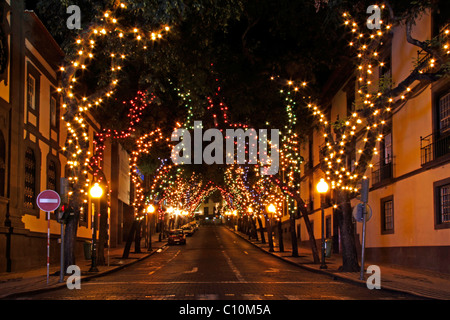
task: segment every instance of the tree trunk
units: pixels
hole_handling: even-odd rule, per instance
[[[80,182],[73,184],[73,196],[69,204],[73,209],[73,215],[68,216],[67,222],[65,226],[64,249],[64,271],[67,271],[68,266],[72,265],[76,265],[75,250],[77,235],[77,231],[79,222],[80,214],[81,200],[79,197]]]
[[[298,257],[298,248],[297,237],[295,229],[295,216],[292,214],[290,214],[290,220],[289,218],[290,224],[291,241],[292,245],[292,256],[294,257]]]
[[[309,236],[310,243],[312,251],[313,259],[314,263],[318,264],[320,261],[319,253],[317,248],[317,244],[314,235],[314,231],[311,224],[309,217],[307,214],[304,214],[303,216],[305,223]]]
[[[288,187],[280,180],[273,176],[271,176],[271,179],[275,184],[279,186],[283,193],[287,194],[290,197],[297,201],[297,207],[300,213],[300,216],[303,217],[308,232],[313,258],[314,263],[320,263],[319,253],[317,247],[316,241],[314,235],[314,231],[313,231],[303,199],[302,199],[296,190],[292,190]]]
[[[279,250],[280,252],[284,252],[284,247],[283,236],[282,225],[281,218],[278,222],[277,226],[278,228],[279,246]]]
[[[64,249],[64,271],[67,271],[68,266],[72,265],[76,265],[75,252],[75,248],[77,235],[77,231],[80,212],[79,213],[79,208],[75,208],[74,215],[69,217],[65,226]]]
[[[264,234],[264,230],[261,218],[258,215],[258,221],[260,228],[261,241],[264,245],[266,242]]]
[[[349,198],[347,193],[341,191],[337,193],[340,206],[338,210],[338,214],[340,214],[340,219],[338,219],[338,222],[340,230],[342,251],[342,271],[349,272],[354,272],[359,271],[358,257],[357,252],[355,238],[355,233],[354,226],[352,222],[352,210]]]
[[[269,251],[272,252],[274,251],[273,239],[272,230],[271,219],[267,218],[269,217],[267,215],[265,219],[266,223],[267,234],[269,245]]]
[[[141,253],[141,245],[140,247],[141,238],[142,220],[141,220],[137,222],[137,225],[135,235],[135,249],[134,253]]]
[[[256,239],[254,240],[258,241],[257,229],[255,219],[254,220],[251,216],[250,220],[251,218],[252,230],[252,236]]]

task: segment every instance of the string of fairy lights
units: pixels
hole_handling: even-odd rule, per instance
[[[150,154],[153,147],[158,143],[171,144],[170,138],[164,138],[160,128],[138,138],[130,157],[130,175],[136,194],[133,203],[136,215],[152,200],[167,204],[158,207],[161,220],[167,208],[178,208],[187,215],[192,215],[202,202],[218,189],[224,200],[224,211],[252,214],[267,211],[263,208],[273,203],[278,213],[287,203],[287,212],[295,209],[293,190],[300,190],[300,166],[302,162],[300,138],[295,129],[297,122],[296,113],[299,108],[308,107],[322,126],[324,143],[323,155],[324,173],[333,190],[337,188],[354,192],[358,181],[366,178],[366,167],[372,168],[371,156],[379,154],[376,143],[383,140],[383,129],[397,104],[408,99],[415,89],[408,86],[398,97],[387,96],[377,84],[378,70],[387,64],[383,59],[383,39],[392,29],[392,25],[382,22],[381,29],[366,33],[348,13],[343,13],[343,25],[349,28],[352,35],[349,46],[354,48],[357,61],[357,96],[355,100],[355,110],[342,122],[339,135],[333,134],[336,124],[331,122],[320,106],[303,96],[308,83],[288,81],[285,89],[280,90],[284,100],[287,122],[281,132],[281,142],[278,147],[280,158],[280,185],[276,185],[267,177],[259,175],[260,164],[252,166],[259,179],[251,186],[246,178],[250,168],[240,165],[230,165],[224,173],[225,186],[217,186],[211,181],[204,183],[199,175],[193,173],[190,178],[186,178],[184,169],[166,159],[160,159],[161,163],[147,186],[143,183],[138,167],[139,156]],[[129,103],[129,127],[124,130],[105,129],[95,135],[94,157],[85,147],[89,137],[87,119],[90,109],[101,105],[114,95],[124,63],[131,53],[120,50],[127,46],[116,46],[107,53],[109,60],[109,84],[87,97],[77,93],[77,84],[100,53],[96,45],[106,38],[125,43],[132,42],[144,51],[154,42],[162,39],[171,29],[167,25],[155,30],[147,30],[133,27],[127,28],[120,25],[120,12],[128,7],[124,2],[115,5],[112,10],[106,10],[96,24],[88,28],[75,40],[74,53],[65,66],[60,68],[64,85],[58,89],[63,99],[66,113],[62,118],[66,123],[68,135],[63,151],[69,156],[67,163],[73,171],[69,180],[74,183],[85,178],[85,187],[79,191],[86,196],[89,184],[88,173],[92,167],[94,179],[99,179],[106,138],[124,139],[130,137],[143,112],[155,99],[154,95],[139,91],[133,100],[122,102]],[[216,93],[206,98],[206,111],[211,114],[214,126],[222,131],[226,128],[249,128],[244,124],[229,122],[228,107],[221,97],[221,86],[216,76]],[[174,87],[186,110],[186,118],[183,124],[177,123],[175,128],[195,129],[193,124],[194,114],[190,93]],[[349,152],[358,138],[365,144],[355,151],[359,156],[350,167],[347,160]],[[425,72],[437,64],[435,57],[430,56],[422,63],[423,69],[418,72]],[[445,29],[442,51],[446,55],[450,54],[448,42],[449,31]],[[245,153],[249,154],[247,144]]]
[[[384,88],[380,85],[380,75],[378,70],[385,67],[387,62],[383,60],[384,41],[393,28],[391,24],[381,21],[381,29],[367,32],[365,27],[361,28],[349,13],[343,13],[343,25],[349,28],[352,37],[348,44],[355,50],[357,62],[356,71],[357,75],[355,107],[349,116],[340,122],[333,123],[327,117],[326,111],[311,100],[305,101],[302,88],[307,87],[305,82],[286,81],[286,89],[280,90],[288,102],[286,111],[290,114],[293,103],[292,96],[296,96],[298,101],[305,105],[318,120],[323,130],[324,147],[321,151],[323,155],[323,171],[332,189],[339,189],[351,192],[358,192],[357,185],[360,180],[367,178],[366,171],[374,168],[373,158],[380,153],[378,145],[384,138],[384,128],[389,125],[389,120],[396,107],[406,102],[407,98],[414,95],[414,88],[406,85],[402,92],[395,96],[387,95],[392,87]],[[437,59],[430,54],[418,65],[418,73],[425,73],[437,67]],[[447,28],[439,35],[441,44],[440,53],[445,56],[450,54],[448,37],[450,32]],[[355,151],[356,156],[352,164],[348,160],[348,155]],[[282,156],[281,167],[285,166],[290,157]],[[288,145],[296,146],[298,142],[289,141],[285,138],[284,142]],[[284,188],[285,192],[289,193],[288,188]],[[386,9],[383,4],[381,10]],[[288,115],[291,120],[292,115]]]

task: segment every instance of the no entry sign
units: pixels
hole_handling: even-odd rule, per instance
[[[36,201],[38,206],[42,211],[49,212],[55,211],[60,205],[61,202],[60,197],[58,193],[52,190],[45,190],[40,193],[37,197]]]
[[[49,275],[50,253],[50,212],[55,211],[60,205],[61,201],[60,197],[58,193],[52,190],[45,190],[40,193],[37,197],[36,202],[38,207],[43,211],[47,212],[47,284],[49,284]]]

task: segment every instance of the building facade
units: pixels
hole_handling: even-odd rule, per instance
[[[431,84],[419,86],[417,82],[412,85],[411,89],[414,95],[394,110],[384,133],[384,139],[376,145],[378,152],[372,161],[373,166],[367,169],[366,175],[370,180],[369,204],[373,213],[366,226],[366,261],[388,263],[434,270],[442,272],[450,272],[450,149],[450,81],[445,77]],[[306,161],[302,165],[303,176],[301,186],[301,194],[308,207],[316,239],[320,249],[321,227],[320,195],[315,191],[318,180],[326,176],[320,168],[321,152],[324,142],[323,132],[315,131],[302,146],[302,153]],[[324,93],[324,106],[330,122],[349,117],[354,109],[356,77],[353,66],[344,66],[332,76]],[[408,43],[405,36],[405,26],[397,26],[392,32],[392,37],[384,53],[385,67],[378,69],[374,77],[390,76],[394,84],[402,81],[414,68],[413,64],[418,55],[418,48]],[[340,238],[335,206],[333,206],[333,194],[329,193],[325,202],[325,237],[333,239],[334,252],[340,252]],[[430,39],[444,27],[433,14],[424,14],[416,23],[413,30],[413,37],[422,40]],[[301,218],[296,223],[297,236],[302,245],[309,246],[309,235]],[[354,221],[356,232],[355,236],[359,254],[362,240],[362,224]],[[359,157],[356,150],[348,158],[350,167]],[[360,200],[352,199],[352,206],[358,204]]]
[[[46,265],[47,227],[48,223],[46,213],[40,211],[36,204],[36,197],[42,191],[48,189],[60,192],[64,178],[68,178],[70,170],[66,159],[60,151],[64,145],[67,135],[65,123],[62,119],[62,102],[57,89],[60,85],[58,72],[64,57],[64,53],[34,12],[26,10],[24,1],[9,1],[0,3],[0,11],[2,22],[0,32],[2,45],[0,55],[0,272],[8,272],[28,269]],[[115,247],[121,244],[126,237],[128,221],[134,217],[130,199],[131,182],[129,172],[128,152],[116,141],[108,140],[106,144],[102,174],[109,187],[100,203],[88,199],[81,209],[81,213],[77,234],[76,255],[77,259],[84,259],[83,243],[92,239],[92,212],[100,209],[107,213],[110,220],[104,245]],[[59,264],[60,246],[60,225],[54,212],[50,214],[50,253],[51,263]],[[93,136],[103,128],[91,114],[86,117],[89,128],[90,154],[94,153]],[[91,173],[90,182],[95,182]]]

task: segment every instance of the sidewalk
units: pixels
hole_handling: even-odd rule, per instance
[[[381,264],[375,262],[365,261],[365,267],[374,264],[380,266],[381,276],[381,289],[402,292],[415,295],[424,298],[446,300],[450,300],[450,274],[440,273],[428,270],[408,268],[400,266]],[[344,272],[337,270],[342,264],[342,257],[338,254],[332,254],[330,258],[325,258],[327,269],[320,269],[320,264],[314,264],[311,252],[311,250],[298,247],[299,257],[291,257],[292,247],[290,241],[284,241],[284,252],[279,252],[278,243],[278,239],[274,238],[274,248],[275,252],[269,252],[269,246],[267,240],[267,233],[265,234],[266,244],[262,244],[260,240],[250,239],[248,235],[230,228],[228,229],[259,248],[264,251],[288,262],[309,270],[326,274],[331,276],[336,279],[353,282],[361,285],[366,286],[366,278],[371,275],[364,273],[364,280],[360,280],[360,272]],[[260,239],[260,235],[258,232],[258,239]]]
[[[60,267],[59,263],[50,265],[49,272],[49,282],[47,285],[47,269],[46,265],[41,268],[20,272],[0,273],[0,299],[13,299],[25,294],[42,292],[58,288],[65,287],[68,276],[66,275],[63,282],[59,283],[60,277],[59,275]],[[89,272],[91,264],[91,260],[87,260],[82,257],[77,259],[76,263],[81,268],[81,281],[102,276],[121,269],[127,266],[131,265],[148,257],[156,252],[167,244],[167,239],[159,241],[159,234],[152,235],[152,250],[149,251],[141,245],[141,253],[134,253],[134,243],[132,244],[129,255],[127,259],[122,259],[122,255],[124,250],[124,245],[116,248],[110,248],[109,253],[109,265],[96,267],[100,272]],[[108,264],[108,249],[105,247],[105,263]]]

